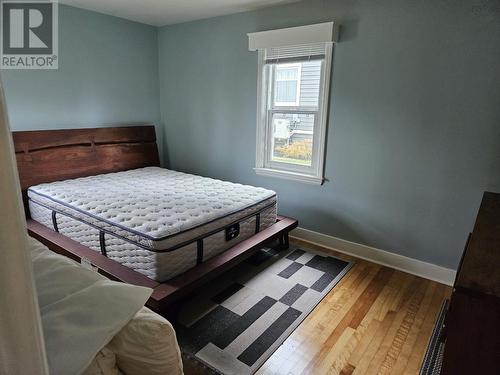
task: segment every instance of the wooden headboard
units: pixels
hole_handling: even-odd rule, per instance
[[[154,126],[141,126],[56,130],[29,131],[13,132],[13,137],[21,186],[24,198],[27,188],[34,185],[74,178],[126,170],[149,166],[160,166]]]

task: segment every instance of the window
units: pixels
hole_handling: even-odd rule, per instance
[[[282,47],[257,47],[259,60],[258,103],[256,173],[264,175],[282,177],[306,182],[322,184],[323,180],[324,158],[329,86],[333,43],[327,41],[292,45],[288,42]],[[251,45],[253,37],[262,44],[262,40],[257,40],[265,33],[281,32],[283,30],[275,30],[249,34]],[[302,29],[318,26],[312,25],[293,29]],[[287,32],[285,38],[290,38],[294,33]],[[272,44],[277,43],[271,34]],[[333,23],[327,23],[332,27]]]

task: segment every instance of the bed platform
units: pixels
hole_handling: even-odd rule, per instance
[[[108,128],[14,132],[13,136],[21,184],[28,222],[28,233],[53,250],[78,261],[85,260],[111,279],[133,284],[151,287],[154,291],[147,306],[160,313],[171,318],[177,302],[199,286],[209,281],[250,256],[261,247],[278,241],[282,247],[288,247],[288,232],[297,227],[297,219],[276,216],[276,197],[268,190],[227,183],[158,168],[160,166],[154,126],[129,126]],[[197,205],[191,202],[193,214],[174,221],[162,221],[162,212],[156,212],[156,227],[144,229],[146,221],[134,222],[138,231],[123,231],[127,228],[111,228],[106,219],[98,216],[99,209],[91,214],[81,209],[94,201],[93,197],[78,200],[80,204],[69,204],[76,200],[68,194],[75,187],[64,180],[86,177],[75,186],[90,184],[99,204],[113,204],[113,195],[121,192],[110,192],[108,203],[100,198],[106,194],[106,181],[99,177],[90,177],[105,174],[115,178],[126,178],[131,174],[140,180],[160,173],[162,180],[157,186],[191,183],[199,194],[204,194],[212,188],[210,212],[211,216],[207,226],[198,221]],[[146,252],[154,257],[174,254],[182,248],[189,262],[176,273],[160,272],[150,265],[145,269],[138,268],[119,259],[113,260],[113,247],[117,240],[126,241],[118,246],[140,246],[131,250]],[[231,191],[233,199],[225,202],[227,209],[218,211],[217,193],[225,187]],[[72,234],[83,231],[83,225],[87,225],[85,236],[90,239],[86,242]],[[132,195],[147,197],[148,193],[137,188]],[[174,201],[182,201],[182,189],[178,189]],[[76,197],[81,197],[84,191],[75,190]],[[122,195],[122,204],[130,204]],[[101,188],[95,185],[97,180],[102,182]],[[76,232],[64,229],[78,227]],[[161,203],[161,188],[157,192]],[[57,181],[65,182],[40,186]],[[221,202],[227,194],[220,194]],[[145,208],[152,204],[146,202]]]

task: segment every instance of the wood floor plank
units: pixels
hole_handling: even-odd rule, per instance
[[[391,374],[398,375],[403,373],[411,355],[419,332],[420,332],[423,322],[431,304],[437,285],[436,283],[429,282],[424,297],[415,317],[414,323],[410,329],[402,348],[396,361],[390,372]]]
[[[306,373],[313,372],[315,368],[321,365],[325,357],[338,339],[343,331],[348,328],[351,320],[351,314],[354,314],[357,310],[357,304],[361,304],[360,296],[362,295],[376,277],[378,273],[374,273],[375,269],[367,269],[372,272],[361,273],[357,281],[360,281],[354,285],[356,285],[351,294],[347,294],[348,298],[342,305],[340,309],[336,310],[336,314],[330,314],[328,323],[332,330],[327,329],[323,329],[319,336],[315,338],[315,342],[322,344],[318,352],[312,359],[304,371]]]
[[[299,329],[295,330],[282,347],[287,345],[290,340],[294,343],[288,352],[288,358],[293,358],[298,356],[308,361],[297,365],[294,369],[293,373],[299,373],[307,364],[322,345],[321,337],[325,332],[329,332],[327,327],[325,327],[325,323],[332,325],[336,323],[330,317],[342,315],[342,310],[352,297],[353,292],[357,289],[362,281],[370,275],[370,270],[366,270],[365,265],[361,264],[355,266],[336,287],[334,293],[330,293],[322,302],[324,309],[315,309],[306,319],[301,325]]]
[[[413,324],[415,315],[419,305],[424,295],[424,289],[418,278],[414,277],[412,281],[405,290],[401,299],[393,323],[389,328],[383,340],[371,362],[366,374],[385,374],[391,367],[397,358],[411,326]]]
[[[408,306],[402,322],[398,328],[395,336],[388,351],[385,356],[383,361],[379,369],[379,374],[390,374],[399,359],[404,346],[407,341],[411,331],[415,324],[418,311],[422,305],[425,295],[425,291],[427,288],[427,284],[419,284],[418,286],[418,290],[414,293],[408,303]],[[416,282],[420,283],[422,280],[416,280]]]
[[[351,352],[351,355],[349,359],[349,364],[355,367],[359,361],[362,354],[370,343],[381,322],[385,317],[388,311],[388,307],[391,305],[398,294],[397,292],[400,287],[403,274],[399,272],[394,272],[388,283],[384,287],[382,291],[363,318],[356,331],[355,338],[357,338],[357,344]]]
[[[335,365],[339,356],[343,353],[344,349],[349,342],[356,330],[348,327],[342,332],[341,335],[327,354],[323,361],[318,368],[315,369],[314,373],[322,374],[331,373],[337,373],[337,374],[341,371],[342,367],[338,368],[337,369]]]
[[[324,342],[322,350],[315,356],[308,367],[308,370],[312,370],[318,364],[324,365],[325,359],[329,354],[330,348],[334,346],[337,341],[348,328],[357,329],[361,321],[376,299],[391,276],[394,271],[384,267],[380,269],[373,279],[372,278],[367,286],[352,305],[350,309],[346,312],[342,319]]]
[[[449,298],[451,293],[451,288],[438,283],[429,309],[425,317],[421,328],[419,332],[407,365],[404,371],[404,375],[411,375],[418,374],[432,331],[440,309],[444,299]]]
[[[348,364],[340,371],[339,375],[352,375],[355,369],[352,365]]]
[[[411,295],[411,290],[408,294],[408,288],[411,283],[415,281],[415,276],[409,274],[403,273],[401,283],[397,291],[396,296],[389,307],[389,311],[399,311],[403,305]]]
[[[375,316],[378,320],[382,321],[387,313],[392,310],[394,311],[392,306],[396,304],[396,302],[400,297],[400,293],[404,288],[411,278],[411,275],[402,272],[396,271],[383,292],[388,294],[382,296],[385,298],[380,300],[381,305],[377,313]]]
[[[360,336],[361,336],[348,361],[349,365],[351,365],[354,369],[358,365],[360,361],[363,354],[367,349],[371,342],[374,338],[379,328],[381,323],[379,320],[373,319],[370,323],[367,328]]]
[[[385,337],[395,318],[396,313],[392,311],[389,311],[375,333],[374,337],[364,351],[365,352],[360,353],[360,359],[354,370],[353,375],[359,375],[366,374],[369,369],[370,364],[375,356],[377,351]]]
[[[330,367],[336,373],[352,373],[355,369],[356,362],[354,356],[357,352],[363,352],[368,346],[371,341],[374,337],[376,331],[379,327],[381,321],[372,320],[370,325],[366,327],[363,325],[359,325],[342,352],[339,354]]]
[[[322,345],[318,338],[326,331],[328,333],[328,327],[325,328],[325,322],[332,324],[330,317],[332,315],[339,315],[339,312],[352,297],[352,293],[358,288],[361,282],[373,272],[373,268],[367,269],[367,264],[361,262],[355,265],[351,270],[340,282],[335,288],[335,292],[330,294],[320,303],[325,305],[323,309],[315,309],[275,353],[278,355],[276,361],[272,356],[267,363],[272,362],[276,363],[277,360],[282,360],[281,356],[285,355],[288,360],[297,362],[291,373],[300,373],[307,365],[311,359]]]

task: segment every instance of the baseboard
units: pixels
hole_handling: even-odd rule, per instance
[[[295,238],[313,244],[322,246],[343,253],[402,271],[431,280],[447,285],[453,285],[455,279],[456,271],[451,269],[429,263],[368,246],[352,242],[299,227],[290,232],[291,239]]]

